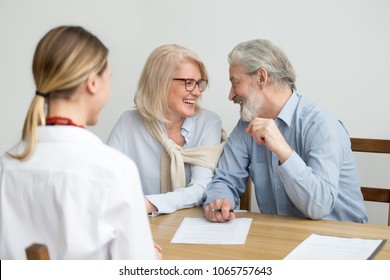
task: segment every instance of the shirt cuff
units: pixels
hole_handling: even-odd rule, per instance
[[[307,167],[307,166],[300,156],[294,151],[293,152],[289,158],[281,165],[277,168],[278,171],[280,176],[285,179],[292,178],[297,178],[301,177],[301,175]],[[291,181],[291,179],[288,180]]]
[[[205,200],[203,204],[203,206],[205,206],[210,203],[217,199],[226,199],[230,200],[231,203],[234,208],[236,207],[234,197],[232,193],[226,185],[222,183],[216,183],[212,186],[209,186],[207,190],[205,196],[206,194]]]
[[[156,206],[157,210],[158,211],[152,212],[152,216],[155,216],[159,214],[167,214],[175,212],[177,210],[177,206],[175,202],[170,201],[169,197],[163,194],[155,194],[151,195],[146,195],[146,197],[150,202]]]

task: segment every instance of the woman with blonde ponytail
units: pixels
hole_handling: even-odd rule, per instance
[[[108,50],[97,37],[81,27],[75,26],[61,26],[51,30],[41,39],[36,48],[33,60],[33,74],[36,86],[36,90],[25,120],[21,141],[0,158],[0,259],[25,259],[25,248],[34,243],[43,243],[47,245],[51,259],[156,259],[157,255],[154,246],[143,199],[143,194],[137,167],[132,160],[104,144],[100,139],[84,128],[97,123],[99,113],[110,97],[110,69],[108,61]]]

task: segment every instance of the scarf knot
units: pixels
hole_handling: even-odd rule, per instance
[[[162,130],[158,122],[152,122],[144,120],[144,123],[148,131],[154,139],[161,143],[163,148],[162,150],[160,170],[161,171],[160,182],[161,193],[164,193],[177,190],[186,186],[184,163],[187,163],[208,168],[214,171],[215,167],[217,166],[220,155],[222,154],[224,145],[227,139],[227,134],[222,128],[221,133],[221,140],[220,144],[203,146],[188,149],[184,149],[173,141],[163,134]]]
[[[179,154],[182,149],[182,147],[181,147],[175,143],[175,142],[170,139],[166,137],[164,137],[161,141],[161,143],[163,147],[170,157],[174,156],[176,152],[176,157],[178,152]]]

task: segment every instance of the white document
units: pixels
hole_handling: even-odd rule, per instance
[[[252,221],[252,218],[239,218],[223,223],[214,223],[209,221],[205,218],[191,218],[185,217],[170,243],[202,244],[244,244]]]
[[[371,239],[349,238],[312,234],[307,238],[283,259],[290,260],[363,260],[372,258],[386,240]]]

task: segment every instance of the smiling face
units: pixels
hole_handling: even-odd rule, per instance
[[[168,106],[169,110],[166,113],[166,118],[171,121],[175,122],[180,121],[184,121],[185,118],[192,116],[196,113],[195,109],[195,105],[198,99],[202,94],[199,90],[198,86],[195,86],[194,90],[190,92],[187,91],[185,85],[185,81],[177,80],[172,80],[169,90],[168,97]],[[193,79],[197,81],[202,78],[200,70],[198,65],[192,62],[188,61],[184,61],[180,66],[175,75],[174,78],[185,79]]]
[[[250,75],[246,74],[241,66],[237,65],[231,65],[229,69],[230,79],[231,83],[231,87],[229,95],[229,99],[241,106],[240,113],[242,120],[250,122],[255,118],[259,116],[260,111],[264,102],[263,96],[259,94],[258,87],[258,83],[256,79],[256,75]]]

